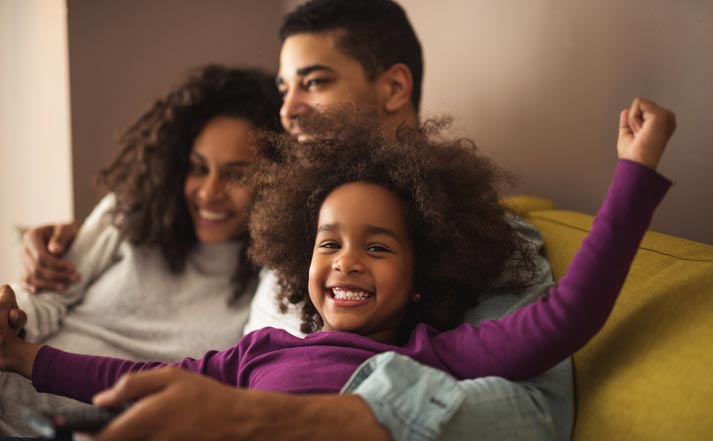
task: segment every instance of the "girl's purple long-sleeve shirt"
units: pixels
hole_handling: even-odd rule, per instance
[[[301,339],[275,328],[266,328],[249,334],[228,350],[208,352],[201,360],[187,359],[170,365],[206,375],[235,386],[289,392],[338,392],[359,365],[375,354],[392,351],[409,356],[422,363],[448,372],[459,379],[498,375],[513,380],[530,378],[548,369],[580,348],[600,329],[609,315],[655,209],[671,183],[656,173],[638,164],[622,160],[618,164],[610,190],[596,217],[591,231],[584,240],[567,273],[547,296],[501,319],[483,322],[477,327],[468,324],[440,333],[425,324],[417,325],[406,346],[395,346],[377,342],[356,334],[334,331],[317,332]],[[71,354],[44,345],[38,353],[33,366],[32,382],[38,391],[59,394],[89,402],[95,393],[110,387],[125,373],[157,368],[168,364],[155,362],[135,362],[110,358]]]

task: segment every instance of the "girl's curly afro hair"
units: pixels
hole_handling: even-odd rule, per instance
[[[318,214],[323,201],[335,188],[350,182],[368,182],[384,187],[399,197],[407,208],[409,236],[415,251],[415,290],[422,296],[404,327],[408,328],[421,321],[442,330],[452,328],[462,321],[465,311],[479,302],[480,296],[502,271],[509,258],[519,259],[523,269],[532,268],[525,252],[525,245],[508,222],[506,212],[500,204],[497,185],[510,177],[479,153],[470,140],[443,140],[437,135],[450,122],[446,119],[432,120],[417,128],[402,127],[394,133],[383,128],[377,116],[368,110],[346,107],[300,121],[311,136],[300,142],[289,136],[268,136],[261,144],[255,173],[256,197],[249,223],[252,245],[248,255],[257,263],[275,271],[279,282],[278,300],[283,312],[289,304],[302,304],[303,333],[318,331],[323,324],[308,295],[308,275],[317,227]]]

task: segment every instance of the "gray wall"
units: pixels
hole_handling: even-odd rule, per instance
[[[661,171],[677,182],[655,216],[652,229],[713,244],[713,119],[710,111],[713,100],[713,2],[702,0],[671,2],[664,0],[594,1],[538,0],[529,1],[401,0],[424,45],[426,65],[423,114],[448,112],[459,118],[452,132],[474,138],[484,151],[521,177],[515,192],[526,192],[552,199],[558,207],[594,213],[604,196],[616,161],[615,145],[618,113],[636,95],[646,96],[676,110],[679,127],[662,162]],[[113,153],[114,136],[188,67],[210,61],[234,63],[275,69],[279,48],[276,33],[282,14],[301,2],[297,0],[231,1],[113,0],[68,0],[75,208],[76,218],[83,218],[97,199],[90,180]]]

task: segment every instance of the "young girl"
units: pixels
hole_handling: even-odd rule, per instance
[[[245,180],[246,169],[256,155],[252,133],[257,129],[277,131],[280,101],[272,77],[257,71],[236,69],[213,65],[194,70],[183,81],[158,100],[130,126],[120,140],[120,153],[100,175],[100,182],[109,193],[86,220],[68,255],[82,273],[82,279],[64,292],[48,292],[37,296],[18,290],[18,302],[29,317],[26,328],[27,339],[72,351],[142,360],[176,361],[189,354],[197,356],[218,345],[232,345],[242,334],[257,276],[255,267],[247,262],[247,207],[252,203],[252,190]],[[0,377],[0,435],[32,435],[22,418],[18,404],[56,408],[78,404],[39,394],[25,381],[3,372]]]
[[[611,188],[592,228],[566,275],[549,296],[502,319],[452,328],[465,307],[479,301],[466,295],[496,276],[518,242],[504,218],[494,186],[500,173],[467,142],[431,142],[425,131],[401,130],[394,139],[357,114],[338,125],[330,119],[310,142],[296,144],[287,137],[265,146],[257,180],[258,195],[250,223],[255,261],[276,270],[282,287],[281,299],[302,305],[305,329],[313,331],[304,340],[272,328],[255,331],[227,350],[208,352],[201,360],[187,359],[174,364],[236,386],[295,392],[333,392],[339,390],[359,364],[377,352],[396,351],[464,379],[492,374],[518,380],[538,374],[581,347],[604,324],[654,210],[671,184],[654,171],[675,124],[671,113],[639,98],[620,116],[619,161]],[[16,314],[11,291],[5,287],[0,318],[0,367],[31,378],[36,389],[89,401],[94,394],[113,385],[125,372],[154,368],[162,365],[72,354],[23,341],[16,336],[17,327],[7,326],[7,315]],[[467,351],[477,343],[479,351]]]

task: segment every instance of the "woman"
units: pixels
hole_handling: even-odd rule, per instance
[[[272,78],[258,71],[233,69],[213,65],[194,70],[186,80],[157,101],[122,135],[119,155],[100,173],[99,183],[108,192],[83,225],[68,254],[83,278],[63,292],[47,292],[36,296],[16,288],[21,307],[28,313],[27,338],[67,349],[110,356],[171,361],[191,353],[198,355],[217,345],[231,345],[240,338],[259,274],[247,262],[246,211],[252,200],[252,190],[243,176],[254,155],[252,134],[256,129],[278,131],[280,99]],[[0,373],[0,432],[14,436],[33,435],[22,420],[22,404],[53,407],[80,405],[72,401],[35,393],[30,385]]]

